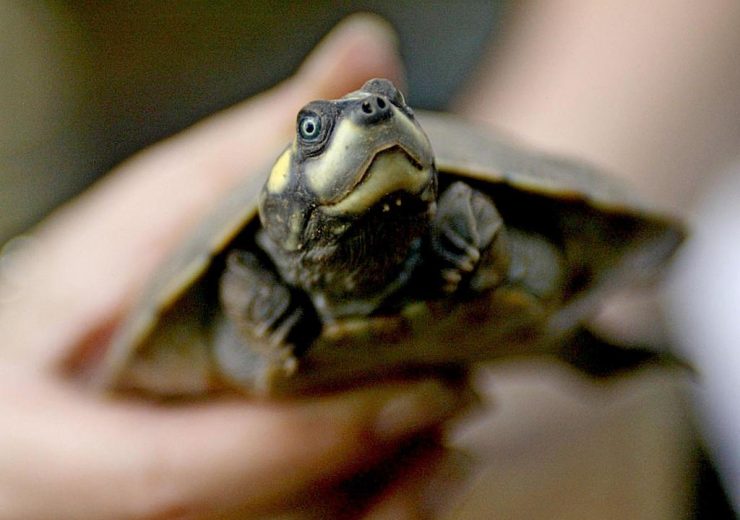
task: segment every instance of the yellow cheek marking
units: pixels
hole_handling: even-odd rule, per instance
[[[342,194],[343,188],[350,189],[353,180],[365,170],[375,154],[396,144],[400,144],[422,164],[430,163],[432,154],[429,142],[424,133],[415,125],[397,107],[391,107],[395,115],[389,122],[367,127],[359,126],[350,119],[343,119],[335,130],[330,145],[321,156],[309,162],[305,167],[306,178],[311,190],[329,202]],[[349,175],[345,186],[341,187],[336,186],[337,175],[346,175],[353,171],[355,176]],[[339,189],[339,193],[329,193],[332,188]]]
[[[312,164],[307,165],[305,172],[310,189],[315,193],[327,196],[329,188],[333,183],[338,172],[343,172],[349,169],[357,169],[356,160],[358,154],[368,155],[362,144],[362,140],[368,132],[348,119],[343,119],[335,130],[329,147],[320,158]]]
[[[406,191],[410,193],[415,193],[421,190],[430,182],[432,173],[430,168],[419,170],[410,164],[404,153],[400,152],[393,152],[378,155],[367,174],[365,181],[345,198],[336,204],[324,208],[325,212],[331,215],[356,214],[365,211],[383,197],[396,191]]]
[[[267,189],[272,193],[280,193],[285,189],[288,183],[290,171],[289,170],[290,166],[291,150],[287,149],[277,160],[271,171],[267,184]]]

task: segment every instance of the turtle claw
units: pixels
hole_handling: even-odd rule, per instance
[[[484,252],[488,249],[503,227],[502,221],[495,207],[489,198],[463,182],[455,182],[439,198],[438,210],[432,225],[431,246],[438,263],[442,282],[442,290],[449,295],[458,290],[460,284],[478,269]]]
[[[241,337],[252,349],[270,354],[284,350],[290,353],[301,347],[294,344],[302,338],[314,338],[311,334],[306,332],[306,324],[311,321],[311,313],[306,311],[306,305],[296,299],[289,288],[278,278],[277,274],[263,264],[255,254],[240,250],[235,250],[228,254],[225,271],[220,282],[220,299],[224,313],[234,324]]]
[[[454,293],[457,289],[462,279],[462,275],[458,270],[454,269],[443,269],[441,273],[442,274],[443,284],[442,289],[445,293],[450,294]]]

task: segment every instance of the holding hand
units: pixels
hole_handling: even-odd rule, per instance
[[[128,161],[102,182],[39,226],[28,245],[5,257],[0,270],[0,518],[148,518],[257,517],[279,513],[330,516],[367,491],[345,484],[412,446],[396,484],[380,491],[367,512],[394,518],[417,517],[421,486],[439,455],[433,432],[465,404],[458,390],[435,381],[391,384],[324,397],[275,403],[223,400],[184,405],[166,405],[92,395],[68,376],[68,368],[84,365],[104,343],[160,263],[221,197],[251,172],[256,174],[288,137],[296,110],[308,99],[337,97],[376,75],[397,79],[401,68],[387,27],[361,16],[341,25],[309,58],[295,77],[267,92],[210,119]]]

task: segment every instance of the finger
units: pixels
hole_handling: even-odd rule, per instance
[[[466,480],[471,462],[468,456],[458,451],[446,450],[439,444],[434,444],[427,438],[425,444],[415,446],[415,450],[406,456],[405,463],[393,482],[387,486],[383,493],[376,498],[372,505],[361,518],[367,520],[411,520],[436,518],[451,511],[455,495],[459,493]]]
[[[342,486],[345,493],[344,502],[331,516],[336,518],[383,517],[402,519],[409,518],[417,518],[425,508],[417,488],[423,488],[423,478],[430,478],[443,456],[444,450],[440,443],[439,432],[431,431],[410,439],[399,446],[391,455],[368,471],[355,476]]]
[[[400,69],[393,36],[386,24],[366,15],[343,22],[328,36],[294,77],[264,94],[214,117],[134,158],[73,203],[62,209],[34,232],[36,246],[30,248],[17,264],[22,270],[23,284],[11,300],[5,295],[0,315],[0,334],[7,341],[2,352],[21,360],[55,362],[74,345],[106,334],[155,268],[183,235],[237,182],[276,155],[276,150],[286,142],[298,108],[310,99],[338,96],[359,85],[370,76],[398,76]],[[15,276],[5,270],[4,277]]]
[[[1,401],[3,420],[13,427],[0,429],[0,458],[8,470],[0,474],[0,484],[13,498],[15,518],[80,518],[197,518],[236,511],[252,514],[289,507],[311,490],[325,489],[378,460],[403,439],[441,423],[462,407],[459,392],[438,382],[429,381],[406,385],[390,385],[307,401],[277,404],[211,403],[198,406],[156,408],[129,402],[84,401],[70,388],[23,392],[24,402],[18,407],[18,399]],[[56,505],[51,515],[44,509],[49,502]]]
[[[306,519],[345,518],[382,519],[386,518],[396,520],[424,518],[436,518],[453,510],[455,497],[467,481],[473,460],[467,454],[444,446],[443,433],[439,428],[432,428],[404,440],[390,452],[372,466],[353,475],[349,479],[330,489],[312,489],[311,494],[291,509],[292,514],[285,518]]]
[[[419,501],[420,496],[417,490],[425,487],[421,480],[429,478],[444,459],[445,451],[440,442],[438,431],[432,430],[418,435],[404,441],[391,452],[385,453],[383,459],[376,462],[373,466],[363,470],[337,485],[328,489],[314,489],[289,511],[294,514],[288,518],[302,519],[351,518],[355,519],[364,518],[371,512],[385,510],[399,512],[402,508],[390,505],[387,509],[380,505],[389,502],[402,502],[403,511],[414,512],[425,508]],[[388,518],[405,519],[406,514]]]

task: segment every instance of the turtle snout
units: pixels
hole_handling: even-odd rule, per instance
[[[354,109],[354,115],[356,120],[362,124],[371,125],[390,118],[392,114],[391,103],[385,96],[377,95],[372,95],[360,100]]]

